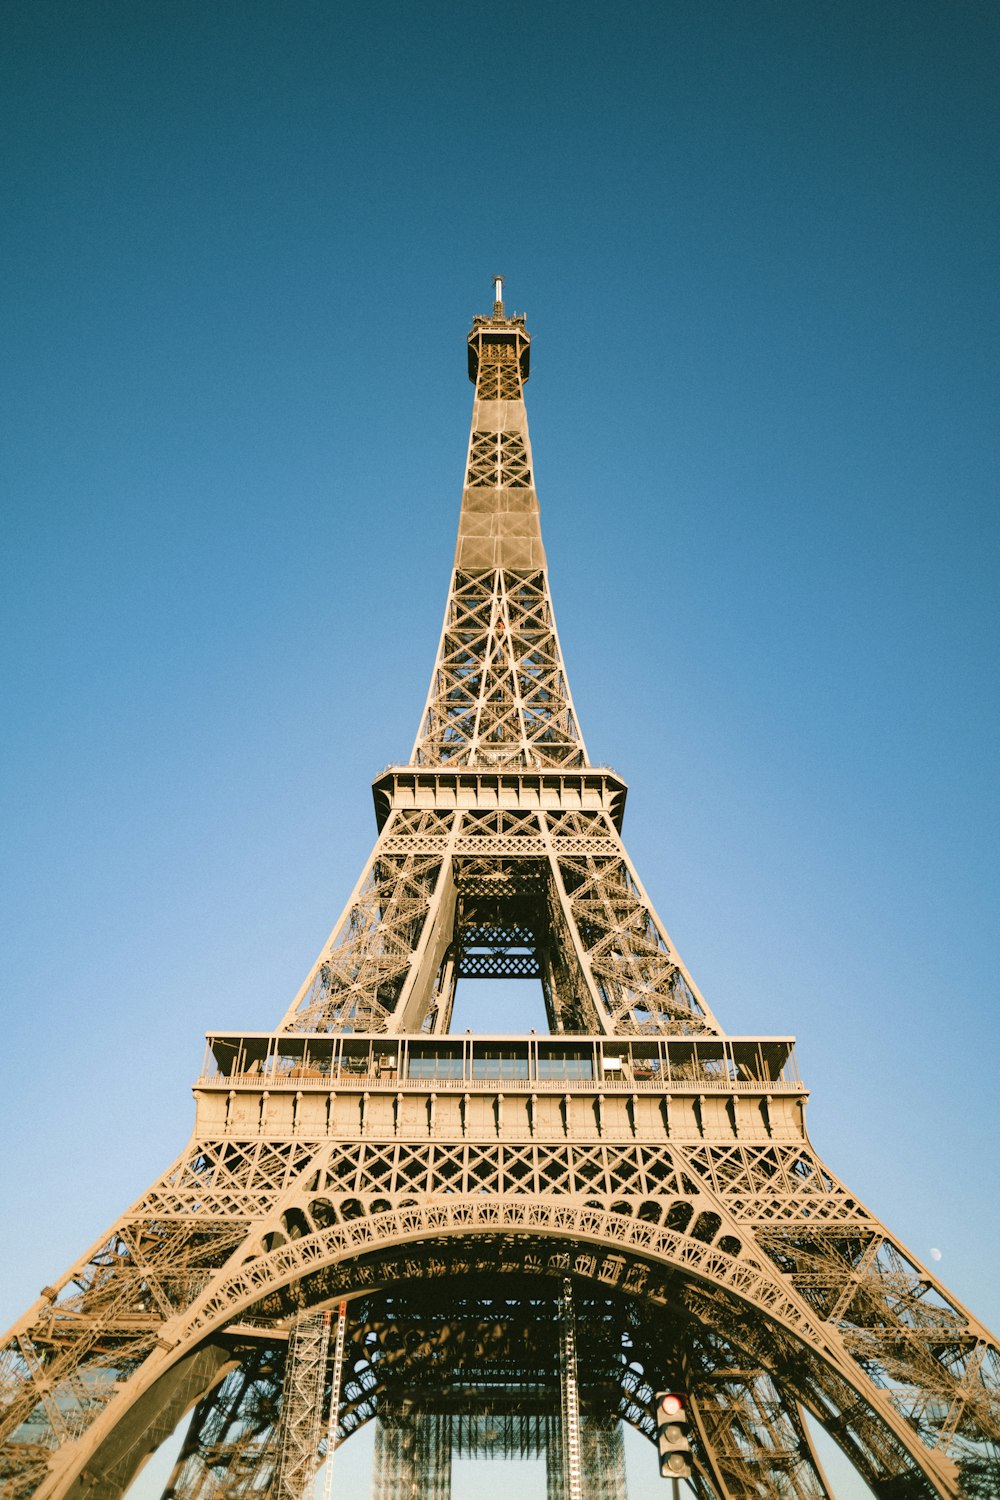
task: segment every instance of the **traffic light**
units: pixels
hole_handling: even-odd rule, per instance
[[[677,1478],[689,1477],[692,1473],[691,1450],[687,1434],[688,1418],[685,1395],[661,1392],[655,1395],[655,1406],[660,1467],[662,1477]]]

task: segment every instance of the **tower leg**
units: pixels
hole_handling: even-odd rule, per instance
[[[184,1442],[164,1491],[164,1500],[216,1500],[224,1495],[230,1500],[238,1500],[270,1485],[274,1461],[276,1425],[287,1349],[278,1345],[260,1344],[244,1353],[243,1362],[202,1398],[193,1412]]]

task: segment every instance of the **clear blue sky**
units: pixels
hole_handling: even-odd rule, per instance
[[[815,1145],[863,1197],[987,1321],[1000,1326],[996,1277],[997,909],[997,420],[1000,8],[991,3],[746,3],[393,5],[9,0],[0,16],[3,601],[5,1011],[3,1325],[72,1260],[183,1146],[206,1026],[270,1027],[285,1008],[351,888],[374,835],[368,781],[386,762],[408,756],[433,659],[454,539],[470,403],[463,336],[498,270],[535,336],[529,413],[559,627],[588,747],[631,782],[625,835],[647,887],[717,1015],[731,1032],[797,1033]]]

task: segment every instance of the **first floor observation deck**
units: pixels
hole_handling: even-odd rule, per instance
[[[199,1129],[217,1133],[362,1137],[501,1138],[788,1139],[804,1136],[804,1107],[808,1092],[797,1073],[793,1037],[660,1037],[644,1039],[577,1035],[417,1035],[217,1032],[208,1034],[205,1063],[195,1086]]]

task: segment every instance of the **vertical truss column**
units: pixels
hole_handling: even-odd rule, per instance
[[[564,1458],[562,1440],[562,1421],[557,1412],[553,1411],[547,1418],[546,1427],[546,1500],[565,1500],[564,1479]]]
[[[323,1489],[323,1500],[332,1500],[332,1482],[334,1458],[337,1440],[347,1322],[347,1302],[343,1299],[339,1305],[331,1383],[330,1399],[325,1452],[325,1469]]]
[[[451,1500],[451,1422],[449,1414],[422,1413],[409,1410],[410,1402],[404,1402],[402,1410],[385,1412],[377,1418],[371,1500]]]
[[[561,1437],[564,1460],[564,1500],[583,1500],[580,1421],[575,1316],[572,1284],[569,1278],[564,1278],[558,1305],[560,1366],[560,1386],[562,1429]]]
[[[617,1416],[594,1416],[582,1415],[580,1428],[582,1469],[583,1478],[582,1489],[584,1500],[626,1500],[627,1495],[622,1424]]]
[[[331,1321],[329,1311],[300,1316],[291,1330],[277,1446],[278,1454],[272,1494],[275,1500],[303,1500],[318,1467],[321,1420]]]

